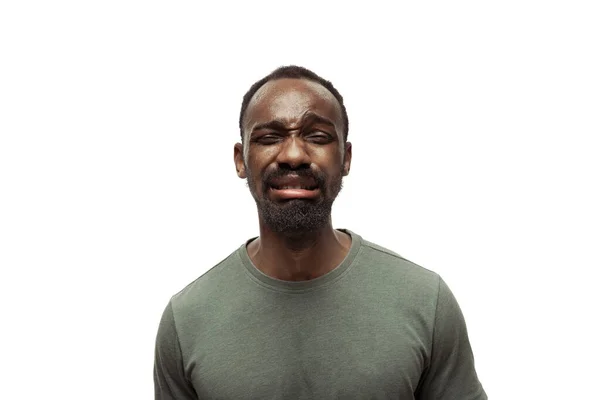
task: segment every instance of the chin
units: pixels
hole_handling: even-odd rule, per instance
[[[304,233],[313,232],[323,227],[329,222],[331,213],[331,204],[321,201],[318,202],[296,199],[289,200],[283,203],[276,203],[266,199],[257,203],[261,220],[273,231],[279,233]]]

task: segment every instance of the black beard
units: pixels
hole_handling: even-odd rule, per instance
[[[279,204],[267,199],[257,203],[258,209],[264,223],[268,226],[271,231],[281,234],[295,235],[314,232],[327,225],[330,219],[332,202],[321,201],[317,202],[301,199],[293,199]]]
[[[252,173],[248,173],[247,184],[255,200],[259,214],[264,222],[271,231],[288,236],[294,236],[317,231],[327,225],[330,221],[332,205],[342,188],[342,172],[332,178],[328,186],[325,177],[321,174],[316,174],[308,170],[281,170],[264,177],[262,184],[263,190],[262,196],[257,196],[255,183],[251,177]],[[267,182],[274,176],[283,176],[291,173],[314,178],[322,195],[317,199],[293,199],[280,202],[275,202],[270,199],[268,193],[270,187]]]

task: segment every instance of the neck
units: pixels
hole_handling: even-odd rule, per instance
[[[260,237],[248,245],[248,253],[255,266],[267,275],[280,280],[293,281],[310,280],[323,275],[332,270],[343,261],[350,248],[351,239],[348,235],[332,228],[331,220],[324,227],[314,232],[298,234],[286,234],[276,233],[260,222]]]

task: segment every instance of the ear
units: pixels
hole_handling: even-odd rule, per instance
[[[350,170],[352,155],[352,145],[350,142],[346,142],[345,145],[344,155],[343,176],[347,176],[349,174]]]
[[[243,148],[243,144],[241,143],[236,143],[234,146],[234,161],[236,168],[237,174],[239,178],[244,179],[246,178],[246,173],[244,161]]]

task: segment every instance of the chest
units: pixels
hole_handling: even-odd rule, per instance
[[[298,399],[333,398],[356,399],[411,399],[427,361],[429,333],[421,315],[397,302],[331,301],[322,300],[288,304],[284,301],[263,304],[259,307],[240,307],[229,310],[218,318],[204,325],[188,346],[185,369],[201,399]]]

